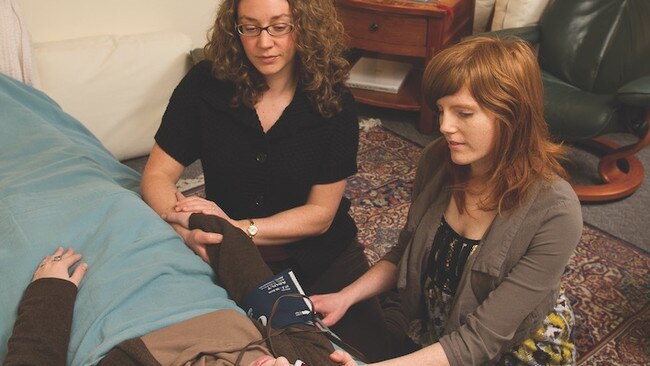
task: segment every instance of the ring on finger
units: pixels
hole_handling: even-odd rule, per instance
[[[62,260],[62,256],[60,255],[56,255],[58,256],[55,256],[51,259],[54,261],[60,261]]]

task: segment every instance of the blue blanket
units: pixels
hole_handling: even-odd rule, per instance
[[[210,267],[188,250],[178,235],[141,200],[137,191],[140,177],[136,172],[116,161],[94,136],[76,120],[65,113],[46,95],[21,83],[0,75],[0,360],[5,358],[7,341],[11,333],[19,301],[36,267],[45,255],[52,253],[58,246],[71,247],[83,254],[89,268],[80,288],[76,304],[68,361],[72,365],[93,365],[111,348],[122,341],[218,309],[238,309],[222,288],[216,285]]]

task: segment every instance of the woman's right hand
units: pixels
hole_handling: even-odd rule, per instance
[[[340,292],[335,293],[318,295],[313,295],[309,297],[313,304],[315,312],[322,314],[323,318],[322,320],[325,325],[329,327],[337,323],[345,314],[352,304],[345,295]]]
[[[189,218],[192,212],[172,212],[161,215],[164,220],[171,224],[183,239],[186,245],[196,254],[202,258],[205,262],[209,264],[209,258],[207,254],[207,245],[220,244],[223,237],[221,234],[206,232],[199,229],[189,230]]]

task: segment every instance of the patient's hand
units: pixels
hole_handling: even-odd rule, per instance
[[[181,225],[184,229],[189,229],[189,219],[192,213],[193,212],[169,212],[171,213],[162,214],[161,217],[166,221],[171,224],[177,224]]]
[[[81,254],[77,253],[76,254],[72,248],[67,249],[65,252],[62,247],[58,247],[52,255],[49,255],[44,258],[37,268],[33,276],[32,282],[42,278],[56,278],[70,281],[78,287],[87,270],[87,263],[80,263],[73,271],[71,276],[69,273],[69,269],[82,258]]]
[[[285,357],[274,358],[274,357],[269,355],[265,355],[260,357],[248,366],[292,366]]]
[[[222,234],[206,232],[199,229],[189,230],[189,218],[193,212],[171,212],[160,216],[171,224],[179,225],[181,229],[175,228],[181,236],[186,244],[192,251],[203,259],[206,263],[210,264],[207,252],[206,245],[220,244],[223,238]]]

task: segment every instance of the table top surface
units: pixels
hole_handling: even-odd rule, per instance
[[[460,3],[467,0],[431,0],[427,1],[409,0],[336,0],[336,3],[343,5],[371,10],[390,12],[404,14],[431,16],[443,16],[447,13],[446,9],[455,7]]]

